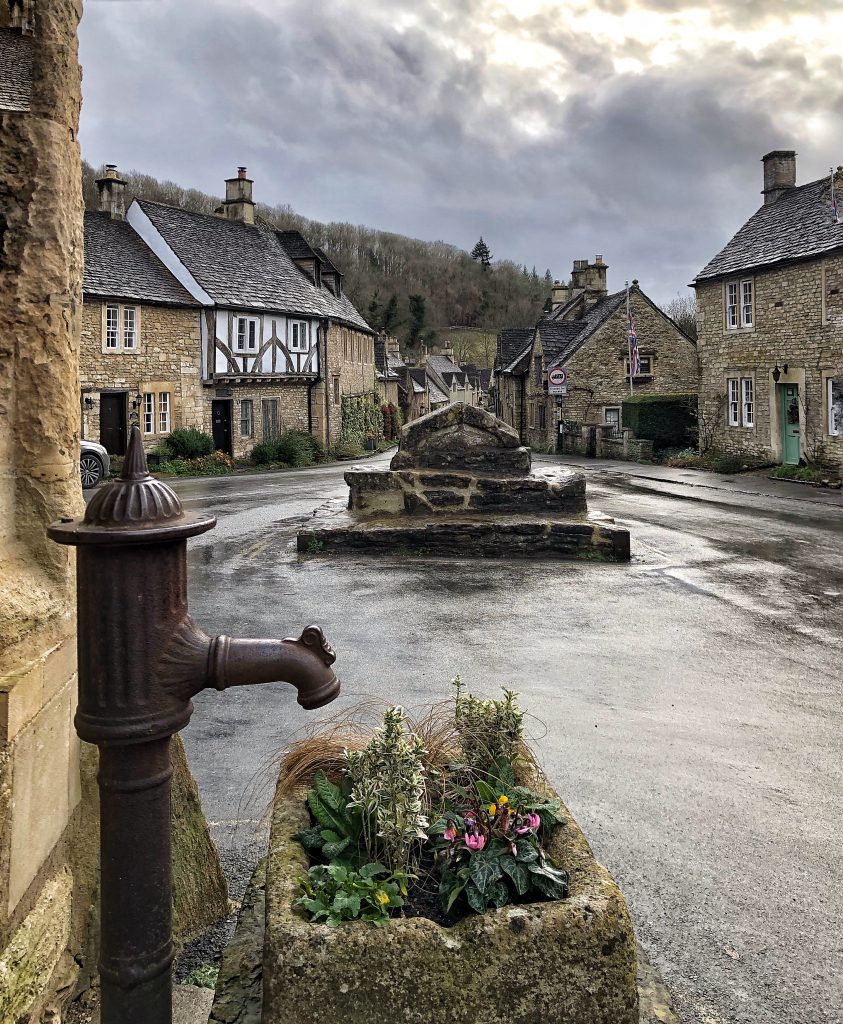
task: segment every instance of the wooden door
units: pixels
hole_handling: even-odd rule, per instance
[[[100,393],[100,442],[110,454],[121,456],[125,454],[127,441],[127,392],[117,393]]]
[[[232,456],[232,402],[228,400],[213,400],[212,405],[212,432],[215,449]]]
[[[790,384],[782,386],[782,463],[789,465],[798,465],[801,457],[800,405],[799,400],[798,385]]]

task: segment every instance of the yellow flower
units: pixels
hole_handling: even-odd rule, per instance
[[[488,812],[490,816],[494,816],[496,814],[496,810],[497,810],[496,804],[493,803],[488,806]]]
[[[383,889],[378,889],[375,893],[375,899],[382,907],[390,902],[390,897]]]
[[[505,795],[501,795],[498,799],[498,803],[501,805],[505,805],[509,803],[509,798]]]

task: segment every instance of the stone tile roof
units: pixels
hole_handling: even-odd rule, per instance
[[[542,343],[545,369],[562,364],[605,324],[625,303],[626,289],[609,295],[595,303],[580,320],[564,321],[549,319],[540,321],[537,328]]]
[[[314,251],[318,257],[322,265],[322,269],[327,272],[332,272],[342,277],[343,275],[327,255],[321,248],[315,248]]]
[[[399,379],[398,374],[393,366],[391,361],[394,357],[389,356],[386,350],[386,343],[380,337],[376,337],[374,343],[375,362],[378,373],[383,379],[393,381]]]
[[[276,231],[276,235],[284,248],[292,259],[318,259],[317,254],[298,230],[286,230],[284,231]]]
[[[428,355],[426,365],[430,367],[444,379],[446,374],[461,374],[460,368],[450,357],[442,355]]]
[[[790,189],[775,202],[760,207],[739,230],[722,250],[696,276],[695,281],[717,278],[785,261],[809,259],[843,247],[843,224],[834,224],[831,213],[830,178],[826,178]],[[839,202],[843,203],[843,181],[838,173],[836,177]]]
[[[129,300],[148,303],[198,307],[199,303],[183,287],[136,233],[128,221],[112,220],[107,213],[86,212],[84,218],[84,261],[83,292],[85,296]]]
[[[30,110],[32,81],[33,39],[14,29],[0,29],[0,109],[23,112]]]
[[[508,328],[501,331],[499,337],[499,362],[501,368],[506,368],[523,350],[526,345],[531,342],[534,332],[534,328]]]
[[[196,280],[218,305],[236,308],[328,317],[369,333],[374,332],[348,299],[316,286],[294,263],[273,229],[205,214],[194,213],[146,200],[135,200],[142,210]],[[314,250],[323,262],[331,263],[319,250]]]

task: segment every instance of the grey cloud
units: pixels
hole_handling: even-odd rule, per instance
[[[641,75],[617,75],[603,46],[554,19],[526,19],[518,30],[552,48],[569,92],[561,97],[545,84],[540,70],[492,64],[472,28],[483,7],[478,0],[418,0],[418,24],[401,32],[394,28],[391,3],[327,0],[319,5],[285,1],[270,14],[256,14],[246,5],[184,0],[178,4],[89,4],[83,24],[81,53],[85,69],[82,145],[91,162],[113,161],[216,193],[236,164],[248,164],[260,200],[288,203],[315,219],[347,220],[470,247],[481,232],[498,255],[566,274],[572,259],[604,252],[613,286],[636,275],[655,297],[668,297],[683,287],[759,203],[761,153],[773,148],[799,149],[802,181],[824,172],[831,158],[808,132],[784,135],[780,118],[840,109],[841,61],[830,59],[812,72],[795,43],[756,56],[722,44],[690,51],[680,66],[649,69]],[[450,44],[455,38],[471,56],[458,59]],[[544,134],[530,134],[525,125],[546,124]]]

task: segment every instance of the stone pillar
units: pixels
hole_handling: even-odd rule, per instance
[[[72,724],[76,683],[74,576],[71,553],[46,539],[46,524],[82,509],[78,464],[80,405],[78,378],[82,267],[82,205],[80,152],[76,141],[81,93],[76,38],[82,0],[38,0],[31,26],[0,25],[13,54],[12,66],[16,87],[11,93],[0,83],[0,325],[0,979],[0,1020],[38,1019],[60,989],[67,991],[76,968],[66,949],[74,927],[72,895],[74,882],[68,839],[80,800],[79,746]]]

